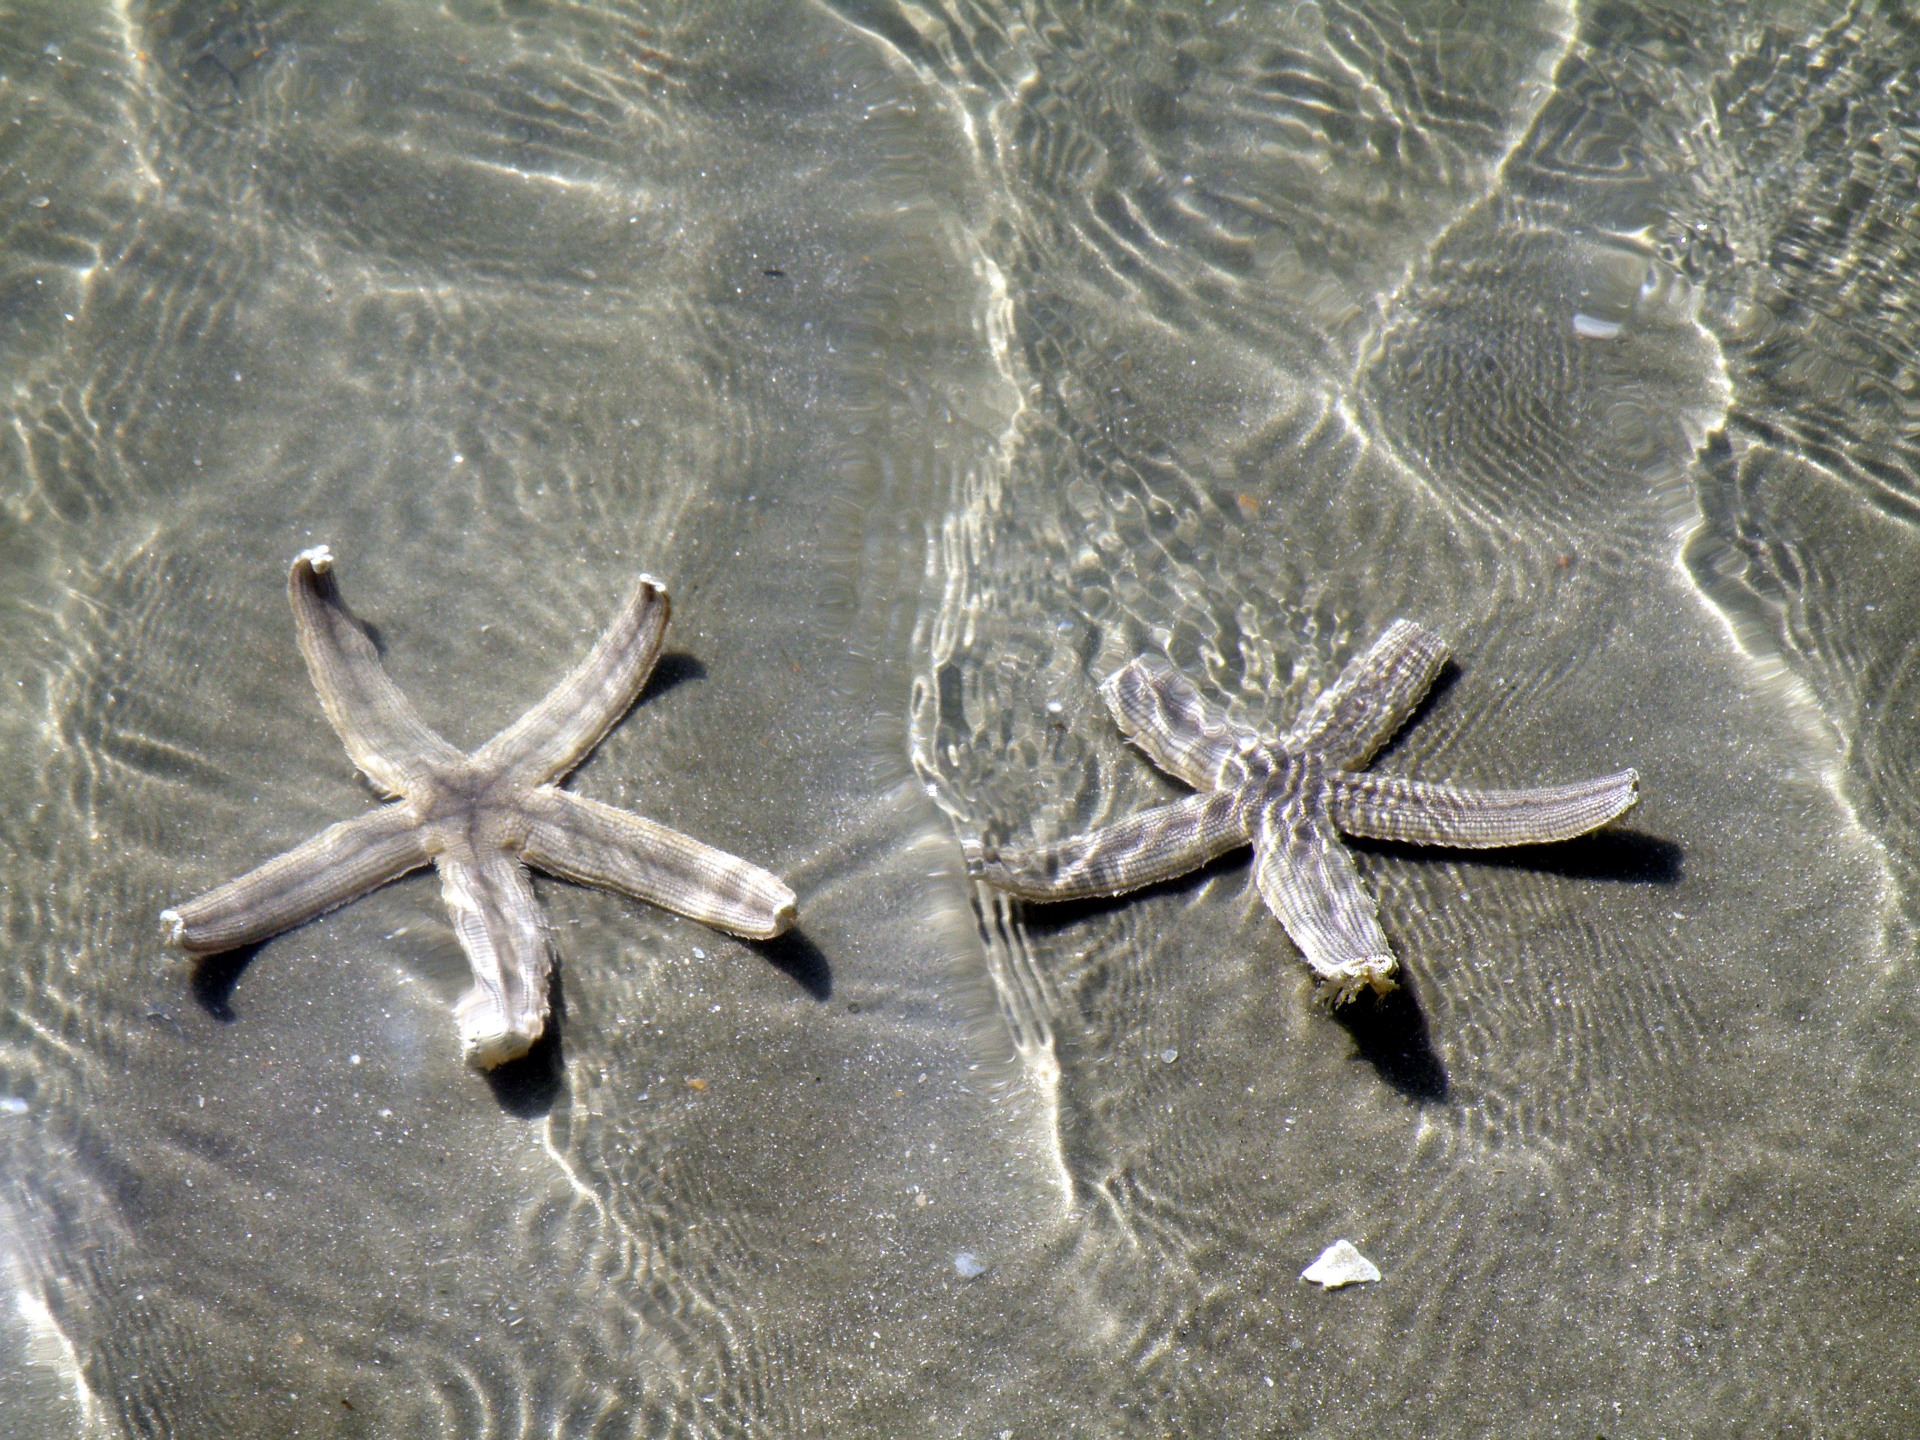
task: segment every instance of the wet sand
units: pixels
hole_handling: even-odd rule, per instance
[[[62,1435],[1159,1435],[1909,1433],[1920,1366],[1917,1215],[1914,605],[1920,562],[1912,401],[1913,38],[1880,16],[1789,8],[1668,23],[1650,8],[1111,6],[726,5],[558,10],[364,6],[13,7],[0,39],[7,177],[0,189],[0,866],[0,1430]],[[428,723],[470,746],[519,713],[579,657],[642,569],[671,586],[675,616],[660,677],[569,785],[769,865],[800,893],[799,933],[752,946],[612,895],[540,880],[560,965],[555,1039],[491,1080],[461,1064],[450,1013],[467,975],[431,878],[409,879],[242,955],[192,963],[162,949],[158,912],[375,803],[326,723],[294,644],[284,567],[319,542]],[[1047,840],[1179,794],[1109,723],[1097,682],[1142,650],[1169,655],[1248,724],[1279,726],[1397,615],[1445,634],[1456,665],[1376,770],[1514,787],[1637,767],[1644,799],[1621,828],[1552,849],[1482,856],[1363,845],[1358,859],[1408,983],[1390,999],[1330,1011],[1237,856],[1133,899],[1055,907],[1016,905],[966,880],[958,839]],[[1341,1236],[1380,1266],[1380,1282],[1327,1293],[1298,1273]]]

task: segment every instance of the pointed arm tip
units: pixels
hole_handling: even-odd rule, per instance
[[[743,938],[754,940],[770,940],[788,932],[797,922],[797,898],[792,890],[783,884],[780,889],[784,894],[784,899],[775,898],[773,911],[765,923],[752,929],[743,929],[735,932]]]
[[[1317,992],[1336,1008],[1352,1003],[1365,990],[1377,996],[1384,996],[1399,988],[1397,959],[1390,953],[1357,958],[1333,966],[1314,966]]]
[[[169,947],[183,951],[189,951],[185,937],[185,923],[177,910],[170,908],[162,911],[159,917],[163,936],[163,943]]]

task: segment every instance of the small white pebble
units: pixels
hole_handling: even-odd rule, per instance
[[[1572,318],[1572,327],[1575,333],[1583,338],[1598,340],[1609,340],[1617,338],[1624,328],[1620,322],[1607,320],[1576,312]]]
[[[1159,1057],[1164,1063],[1171,1064],[1177,1061],[1179,1053],[1175,1047],[1167,1047],[1161,1051]]]
[[[707,957],[705,951],[697,946],[692,949],[693,957],[697,960],[703,960]]]
[[[356,1053],[352,1053],[349,1057],[349,1061],[350,1065],[357,1066],[362,1063],[362,1058],[360,1054]]]
[[[0,1097],[0,1113],[15,1115],[24,1114],[29,1111],[29,1103],[25,1098],[17,1096]]]
[[[1350,1284],[1378,1282],[1382,1277],[1381,1271],[1348,1240],[1341,1238],[1328,1247],[1311,1265],[1301,1272],[1301,1278],[1330,1290]]]
[[[969,1251],[961,1251],[955,1255],[953,1263],[957,1275],[964,1280],[972,1280],[985,1273],[987,1266],[977,1255]]]

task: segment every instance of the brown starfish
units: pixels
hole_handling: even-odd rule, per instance
[[[250,945],[327,912],[427,863],[436,866],[452,926],[472,968],[475,983],[455,1008],[465,1054],[474,1065],[491,1067],[524,1054],[544,1031],[549,1005],[551,943],[525,867],[629,895],[746,938],[782,934],[794,920],[795,894],[774,874],[653,822],[558,788],[555,782],[580,763],[633,704],[656,662],[669,615],[669,599],[660,583],[643,575],[617,617],[582,663],[543,700],[473,754],[463,754],[426,725],[384,671],[370,639],[342,602],[330,574],[332,555],[323,545],[297,556],[288,581],[299,643],[327,716],[357,767],[396,803],[329,828],[291,851],[161,916],[169,942],[192,954],[212,953]]]
[[[1262,897],[1338,1003],[1362,989],[1391,990],[1396,963],[1340,833],[1409,843],[1484,848],[1555,842],[1586,833],[1616,818],[1636,802],[1638,776],[1633,770],[1562,786],[1514,790],[1477,790],[1360,772],[1408,718],[1446,662],[1446,645],[1436,634],[1410,622],[1397,620],[1364,655],[1352,661],[1283,737],[1274,740],[1230,721],[1186,678],[1160,657],[1139,656],[1108,678],[1101,689],[1117,725],[1156,765],[1202,792],[1046,848],[1017,853],[965,841],[969,869],[995,887],[1042,902],[1118,894],[1189,872],[1236,846],[1252,843]]]

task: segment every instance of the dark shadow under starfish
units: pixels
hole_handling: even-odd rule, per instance
[[[770,872],[641,817],[557,788],[632,705],[656,663],[670,610],[665,589],[645,575],[584,661],[544,699],[478,750],[465,755],[427,726],[385,672],[367,632],[345,607],[329,574],[333,558],[323,545],[297,556],[288,583],[299,641],[325,712],[358,769],[396,803],[327,829],[284,855],[162,915],[168,942],[192,954],[212,954],[257,944],[430,863],[437,869],[453,929],[473,971],[474,984],[455,1007],[466,1058],[485,1069],[526,1054],[543,1033],[548,1015],[552,954],[547,927],[525,868],[627,894],[748,939],[768,939],[789,929],[796,909],[792,890]]]
[[[971,839],[963,842],[970,871],[996,887],[1028,899],[1051,901],[1120,894],[1186,873],[1239,845],[1253,844],[1259,892],[1336,1002],[1392,988],[1396,962],[1379,927],[1376,909],[1340,836],[1467,848],[1496,848],[1563,841],[1605,825],[1636,803],[1638,776],[1633,770],[1567,785],[1515,790],[1479,790],[1360,772],[1410,716],[1446,662],[1446,647],[1436,634],[1410,622],[1396,620],[1365,654],[1351,662],[1281,738],[1268,738],[1232,722],[1164,659],[1141,655],[1117,671],[1100,688],[1117,725],[1155,764],[1201,792],[1046,848],[1007,852]]]

